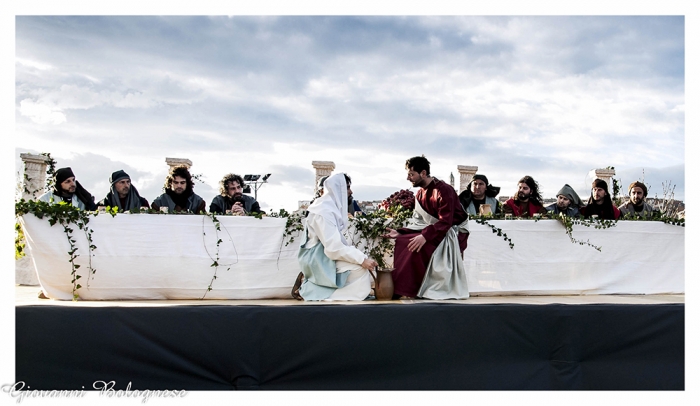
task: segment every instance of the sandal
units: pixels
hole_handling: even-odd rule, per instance
[[[292,289],[291,294],[293,298],[299,300],[303,300],[303,299],[299,292],[303,279],[304,276],[302,272],[300,272],[297,277],[294,284]]]

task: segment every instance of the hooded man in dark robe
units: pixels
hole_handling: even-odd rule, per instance
[[[481,205],[488,204],[491,208],[491,214],[499,214],[501,210],[501,204],[496,198],[500,191],[500,187],[496,187],[490,184],[486,176],[480,174],[476,174],[468,185],[466,189],[460,193],[459,198],[462,205],[469,215],[476,215],[480,214],[480,209]]]
[[[105,198],[98,202],[97,206],[106,206],[117,207],[121,211],[128,211],[134,209],[139,209],[142,207],[149,208],[149,204],[147,200],[140,196],[135,186],[131,184],[131,178],[123,169],[112,173],[109,180],[111,185],[110,191]]]
[[[555,214],[564,214],[570,217],[579,217],[580,215],[579,209],[582,205],[582,201],[572,187],[566,184],[557,193],[557,202],[554,203],[546,207],[546,210]]]
[[[206,203],[202,198],[193,192],[194,184],[190,173],[186,166],[172,167],[166,179],[164,186],[165,193],[157,197],[150,206],[154,209],[159,211],[161,207],[168,207],[169,212],[174,212],[187,211],[195,214],[206,211]]]
[[[94,198],[76,179],[70,167],[57,169],[53,177],[53,189],[39,197],[39,201],[58,203],[63,201],[80,209],[87,210],[95,210],[96,206]]]
[[[620,210],[614,206],[612,199],[608,191],[608,183],[601,179],[595,179],[592,184],[591,195],[586,206],[580,209],[581,214],[586,218],[593,216],[597,216],[599,219],[616,220],[620,217]]]

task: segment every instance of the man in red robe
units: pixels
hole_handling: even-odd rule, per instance
[[[543,205],[543,200],[539,191],[539,185],[531,176],[525,176],[518,181],[518,191],[515,196],[506,201],[503,207],[504,214],[511,214],[517,217],[531,217],[535,214],[546,214],[547,212]]]
[[[467,246],[468,232],[466,227],[468,215],[461,205],[457,194],[451,185],[430,176],[430,163],[424,156],[411,158],[406,161],[407,178],[414,186],[420,188],[416,195],[416,206],[413,217],[407,227],[398,230],[388,229],[385,237],[396,239],[392,277],[394,284],[394,299],[403,296],[410,298],[421,297],[436,299],[456,298],[454,299],[468,298],[468,292],[462,255]]]

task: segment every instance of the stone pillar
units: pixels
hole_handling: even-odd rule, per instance
[[[34,200],[44,193],[44,189],[46,178],[46,166],[47,168],[46,156],[35,154],[23,153],[19,155],[24,163],[23,189],[22,196],[23,200]],[[28,249],[25,248],[25,256],[15,261],[15,283],[18,285],[39,286],[39,282],[31,255]]]
[[[613,178],[615,174],[615,170],[613,169],[595,169],[595,172],[596,178],[600,179],[606,182],[608,186],[608,192],[612,197],[613,179]]]
[[[330,176],[332,172],[335,168],[334,162],[330,161],[312,161],[312,165],[315,169],[314,196],[318,190],[318,182],[322,177],[326,176]]]
[[[172,158],[166,157],[165,160],[171,170],[173,167],[182,166],[186,166],[188,170],[192,165],[192,161],[188,159],[184,158]]]
[[[46,168],[47,166],[46,157],[42,155],[26,153],[19,154],[24,164],[23,189],[22,198],[25,200],[34,200],[44,193],[44,188],[46,180]]]
[[[460,175],[460,186],[458,192],[458,194],[465,190],[471,181],[478,170],[478,166],[468,166],[458,165],[457,168]]]

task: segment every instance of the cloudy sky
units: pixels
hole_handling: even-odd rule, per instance
[[[149,202],[160,193],[166,172],[165,156],[192,159],[192,172],[203,176],[194,189],[209,203],[216,193],[218,180],[226,173],[273,174],[257,194],[263,208],[297,208],[297,202],[312,197],[314,178],[312,160],[334,161],[337,170],[351,174],[357,200],[377,200],[410,185],[405,179],[404,163],[407,157],[423,154],[431,161],[434,175],[447,181],[452,173],[460,184],[456,165],[474,165],[507,195],[514,194],[518,178],[529,174],[539,181],[545,197],[552,197],[565,182],[573,186],[583,197],[589,195],[592,169],[614,166],[623,186],[643,177],[652,194],[662,194],[662,181],[674,183],[676,198],[684,199],[685,143],[685,20],[683,16],[553,16],[549,17],[409,16],[286,16],[169,16],[17,16],[15,20],[15,170],[21,170],[20,152],[50,152],[60,167],[70,166],[87,189],[99,200],[108,192],[110,172],[124,168]]]

